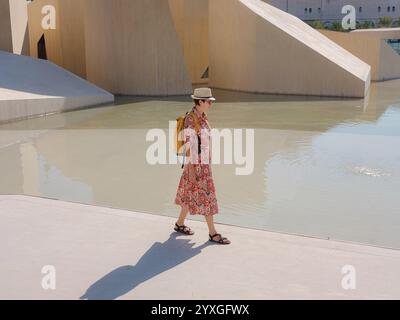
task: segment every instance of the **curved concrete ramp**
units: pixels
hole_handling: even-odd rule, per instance
[[[14,120],[68,110],[105,103],[114,102],[113,95],[105,91],[50,62],[12,54],[0,51],[0,122]]]
[[[262,93],[350,97],[364,97],[369,90],[371,67],[296,17],[278,9],[259,0],[215,0],[209,2],[210,26],[210,72],[211,86],[219,88]]]

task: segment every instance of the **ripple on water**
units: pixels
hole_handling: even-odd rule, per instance
[[[384,177],[391,176],[391,174],[382,170],[382,169],[377,168],[373,168],[365,166],[356,166],[354,167],[350,167],[349,170],[353,173],[359,175],[363,175],[373,177]]]

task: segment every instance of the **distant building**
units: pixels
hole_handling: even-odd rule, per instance
[[[320,20],[324,22],[340,21],[345,16],[342,13],[342,8],[346,5],[351,5],[355,7],[356,11],[356,17],[357,21],[366,21],[368,20],[376,22],[383,16],[389,16],[396,20],[400,18],[400,0],[316,0],[262,0],[305,21]]]

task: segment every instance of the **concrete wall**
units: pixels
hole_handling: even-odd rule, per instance
[[[166,95],[185,94],[191,92],[191,83],[187,65],[189,65],[193,79],[198,79],[208,66],[208,48],[199,44],[193,50],[189,43],[190,35],[181,32],[181,42],[175,29],[182,25],[182,30],[186,28],[177,18],[175,26],[168,2],[160,0],[141,1],[118,0],[114,1],[74,0],[65,1],[55,0],[35,0],[29,7],[29,27],[31,56],[37,57],[37,43],[44,33],[48,59],[68,70],[112,92],[122,94],[153,95]],[[53,5],[56,9],[57,26],[55,30],[43,30],[41,23],[44,16],[41,12],[43,5]],[[198,7],[198,3],[194,1],[192,6],[176,2],[172,7],[192,12]],[[204,34],[208,31],[196,24],[192,28],[198,34]],[[187,47],[186,64],[184,59],[183,48],[185,42]]]
[[[142,95],[170,95],[187,94],[192,91],[190,76],[185,63],[182,46],[176,31],[168,1],[160,0],[149,0],[145,1],[137,0],[86,0],[85,19],[85,27],[87,79],[110,92],[121,94]]]
[[[86,63],[85,40],[84,24],[85,10],[85,5],[83,0],[59,0],[60,12],[60,21],[62,26],[61,33],[61,41],[63,56],[63,67],[84,78],[86,78]]]
[[[371,66],[371,80],[375,81],[379,81],[391,79],[400,78],[400,56],[383,40],[388,39],[400,39],[400,28],[394,28],[392,29],[375,29],[357,30],[349,33],[347,32],[337,32],[325,30],[318,30],[324,35],[364,61]]]
[[[208,78],[203,80],[202,76],[207,68],[209,67],[208,48],[208,6],[209,0],[169,0],[171,12],[180,41],[183,49],[186,65],[190,74],[191,80],[193,84],[208,83]]]
[[[381,45],[379,39],[373,39],[365,35],[357,35],[352,33],[342,32],[337,32],[325,30],[319,30],[321,33],[347,50],[358,57],[365,62],[371,66],[371,80],[376,81],[379,77],[379,66]]]
[[[30,52],[32,57],[37,58],[38,56],[38,42],[43,34],[45,38],[47,57],[49,61],[51,61],[60,66],[64,65],[63,64],[61,46],[61,28],[59,10],[59,0],[36,0],[28,5],[29,32],[30,44]],[[41,11],[45,5],[55,6],[56,12],[56,29],[43,30],[42,26],[42,20],[44,16]]]
[[[261,1],[249,0],[167,0],[116,0],[112,1],[104,0],[35,0],[29,7],[29,18],[30,44],[32,56],[37,56],[37,42],[44,33],[46,40],[48,59],[109,91],[118,94],[143,95],[166,95],[187,94],[192,91],[192,83],[205,83],[207,79],[201,79],[202,73],[210,66],[209,86],[251,92],[329,96],[363,97],[369,88],[370,76],[370,67],[362,61],[298,19]],[[54,5],[57,11],[57,30],[43,30],[41,26],[42,15],[41,8],[49,4]],[[386,55],[390,55],[390,62],[394,59],[385,48]],[[377,54],[367,50],[372,57]]]
[[[400,39],[400,28],[379,28],[375,29],[363,29],[355,30],[350,33],[355,34],[359,34],[368,35],[369,37],[373,37],[381,39]]]
[[[84,32],[84,2],[80,0],[70,0],[66,1],[52,0],[36,0],[28,5],[29,22],[30,48],[32,58],[38,56],[37,44],[44,33],[45,37],[48,61],[49,60],[83,78],[87,77],[86,76],[85,43]],[[51,5],[55,7],[56,11],[56,29],[43,30],[42,26],[42,20],[45,15],[41,13],[44,5]]]
[[[13,48],[12,43],[12,33],[11,24],[10,13],[9,0],[0,0],[0,50],[9,51],[7,52],[12,52]]]
[[[10,12],[12,33],[13,43],[13,53],[27,55],[30,53],[29,46],[28,14],[27,9],[28,3],[26,0],[9,0],[10,6]]]
[[[215,0],[210,2],[209,12],[210,16],[210,85],[219,88],[251,92],[327,96],[354,97],[364,97],[369,90],[370,80],[370,66],[365,63],[297,18],[260,1],[252,0]]]

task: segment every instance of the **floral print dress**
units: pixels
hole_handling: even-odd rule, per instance
[[[202,132],[201,147],[201,153],[197,156],[197,161],[190,161],[185,164],[182,176],[180,180],[176,196],[175,203],[183,207],[188,207],[191,215],[202,215],[207,216],[217,214],[219,210],[217,201],[216,194],[211,167],[211,141],[210,137],[211,129],[206,115],[200,113],[195,106],[191,111],[195,112],[200,123]],[[195,120],[190,113],[185,120],[184,130],[185,144],[190,147],[198,146],[196,134],[190,134],[195,132]]]

